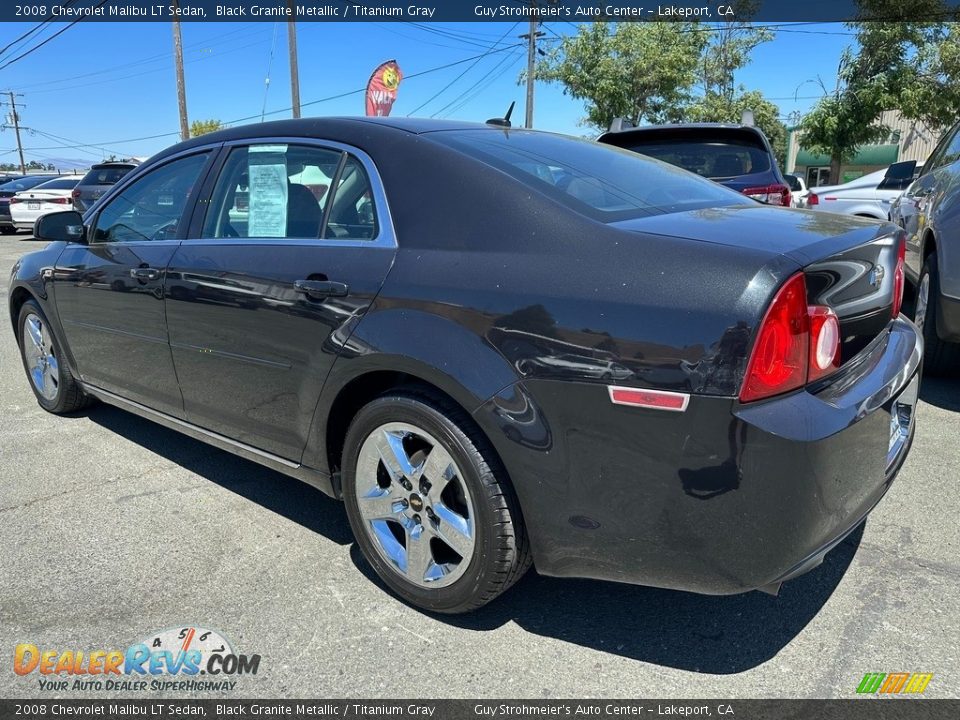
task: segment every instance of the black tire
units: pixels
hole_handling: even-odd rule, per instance
[[[4,235],[10,235],[14,234],[18,232],[16,228],[11,226],[0,226],[0,232]]]
[[[91,399],[84,393],[72,375],[66,362],[60,360],[63,356],[60,342],[39,305],[32,299],[25,302],[19,312],[17,328],[21,359],[26,373],[28,382],[40,406],[49,412],[56,414],[66,414],[82,409],[91,403]],[[32,377],[25,344],[31,340],[27,337],[26,321],[31,315],[37,317],[42,323],[44,332],[49,332],[52,356],[57,360],[57,370],[58,380],[55,393],[50,397],[46,397],[41,393]]]
[[[486,439],[464,411],[447,400],[425,390],[398,390],[374,400],[362,408],[353,419],[346,435],[342,463],[343,493],[349,520],[359,548],[376,573],[393,592],[409,604],[431,612],[451,614],[469,612],[493,600],[521,578],[533,562],[518,503],[501,464]],[[358,458],[364,442],[375,430],[388,423],[403,423],[421,428],[438,441],[460,469],[459,481],[465,484],[472,502],[474,542],[472,557],[459,561],[468,563],[458,578],[445,587],[424,587],[409,580],[385,558],[374,544],[369,523],[362,518],[356,491]]]
[[[929,276],[928,301],[921,329],[924,341],[924,373],[933,376],[955,375],[960,371],[960,344],[946,342],[937,335],[936,324],[940,291],[937,258],[935,253],[931,253],[924,262],[917,285],[917,302],[919,302],[920,292],[926,276]]]

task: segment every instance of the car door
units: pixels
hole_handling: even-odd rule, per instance
[[[300,460],[323,382],[341,347],[348,341],[353,326],[379,291],[394,258],[396,245],[385,199],[373,162],[361,151],[339,145],[298,139],[227,144],[216,180],[210,179],[209,201],[198,205],[190,235],[175,252],[168,271],[167,319],[173,358],[183,396],[186,417],[190,422],[282,458]]]
[[[177,417],[182,417],[182,402],[169,349],[164,309],[165,270],[186,229],[193,189],[199,185],[214,153],[210,151],[195,151],[165,163],[136,178],[106,200],[102,208],[88,221],[87,244],[68,245],[60,257],[54,275],[54,295],[59,317],[83,382]]]

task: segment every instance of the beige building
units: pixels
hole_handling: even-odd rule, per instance
[[[868,173],[883,169],[898,161],[915,160],[922,164],[933,150],[940,137],[941,131],[928,129],[923,123],[903,118],[897,110],[883,112],[879,122],[891,129],[889,134],[878,142],[860,147],[855,157],[841,166],[840,182],[847,182]],[[812,153],[802,147],[802,132],[796,127],[790,127],[788,133],[787,160],[786,164],[787,172],[804,178],[809,187],[827,184],[829,180],[830,164],[829,157]]]

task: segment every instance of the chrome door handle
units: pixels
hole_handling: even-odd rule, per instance
[[[140,280],[155,280],[159,278],[160,274],[159,270],[151,268],[134,268],[130,270],[130,276],[135,279]]]
[[[320,299],[328,297],[342,297],[347,296],[349,291],[348,287],[345,283],[323,280],[298,280],[294,282],[294,288],[296,292],[306,295],[311,298]]]

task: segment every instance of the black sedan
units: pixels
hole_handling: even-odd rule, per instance
[[[173,146],[131,172],[83,217],[71,211],[39,219],[35,234],[52,243],[16,263],[8,301],[27,376],[41,406],[54,413],[75,412],[96,398],[291,475],[344,500],[359,547],[385,584],[405,600],[427,610],[452,613],[474,609],[502,593],[533,564],[542,574],[598,578],[717,594],[776,590],[782,582],[810,569],[869,513],[892,483],[912,443],[922,344],[915,327],[900,315],[905,239],[896,227],[839,216],[771,208],[668,164],[612,147],[545,133],[471,124],[370,118],[281,121],[220,131]]]

